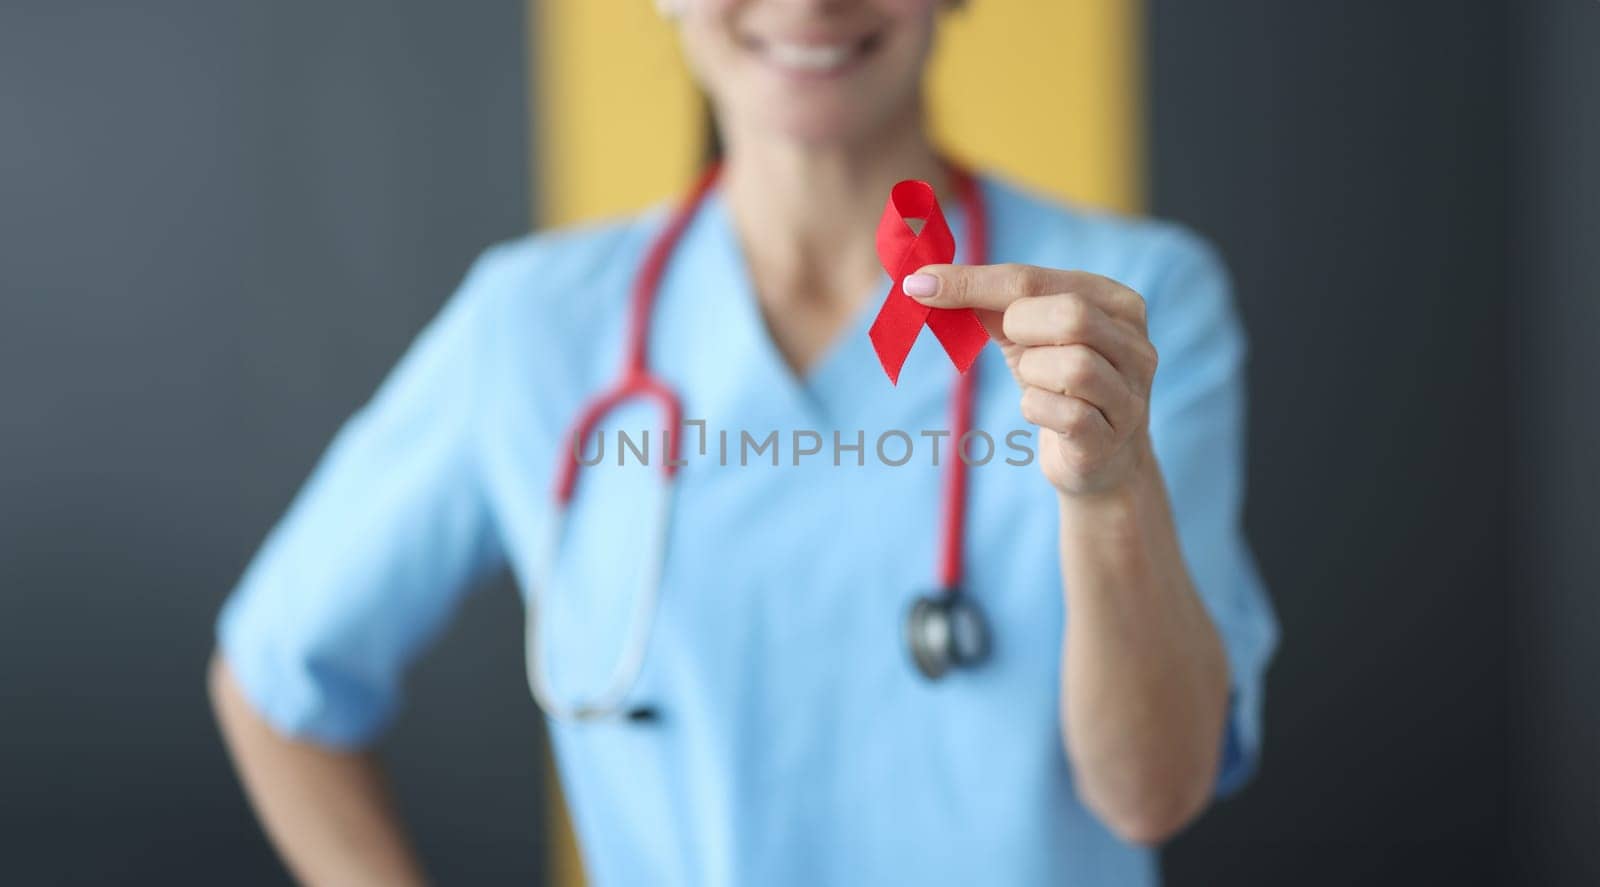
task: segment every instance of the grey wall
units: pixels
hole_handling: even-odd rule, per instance
[[[1173,884],[1501,884],[1506,821],[1508,543],[1506,474],[1508,421],[1505,326],[1507,153],[1506,8],[1500,3],[1284,3],[1273,0],[1153,0],[1150,12],[1154,208],[1215,236],[1233,265],[1253,346],[1249,527],[1282,619],[1284,645],[1270,677],[1264,765],[1255,786],[1215,810],[1166,854]]]
[[[522,0],[225,3],[173,0],[132,3],[10,0],[0,5],[0,651],[0,883],[282,883],[284,877],[244,808],[210,721],[201,681],[215,609],[342,419],[362,401],[484,245],[526,230],[528,185]],[[538,872],[537,725],[519,682],[517,603],[506,589],[491,589],[474,601],[415,679],[414,705],[387,748],[425,853],[447,883],[528,880]]]
[[[1599,356],[1600,333],[1600,4],[1581,0],[1535,0],[1517,5],[1513,31],[1516,71],[1513,126],[1516,139],[1514,220],[1518,231],[1513,283],[1516,410],[1514,416],[1517,563],[1511,588],[1514,598],[1513,693],[1513,753],[1514,869],[1525,884],[1600,884],[1600,544],[1600,471]]]

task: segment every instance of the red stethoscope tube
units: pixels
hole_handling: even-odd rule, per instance
[[[721,166],[714,164],[707,168],[670,218],[666,227],[651,245],[634,281],[631,297],[624,368],[620,379],[588,404],[580,413],[565,441],[572,441],[556,477],[555,496],[558,506],[564,508],[571,502],[581,465],[578,447],[589,438],[601,420],[624,402],[637,398],[654,400],[667,418],[666,457],[661,466],[669,483],[676,474],[680,452],[682,404],[676,393],[649,369],[647,352],[649,325],[656,294],[672,253],[719,174]]]
[[[942,532],[942,550],[939,562],[940,587],[947,590],[959,588],[963,574],[963,548],[967,474],[961,451],[965,437],[972,427],[979,364],[975,363],[967,371],[958,376],[952,396],[951,413],[952,449],[947,469]],[[986,210],[981,191],[973,177],[963,169],[952,167],[954,187],[962,205],[966,223],[965,241],[968,264],[986,264],[988,255]]]
[[[673,478],[679,466],[682,401],[669,385],[650,370],[647,356],[649,325],[656,294],[675,247],[718,177],[720,165],[709,166],[678,206],[667,225],[652,244],[635,279],[631,298],[625,361],[621,378],[583,408],[565,440],[574,443],[565,453],[555,484],[555,502],[563,508],[571,502],[581,467],[578,446],[592,435],[601,420],[623,403],[640,397],[654,401],[667,419],[666,458],[661,467],[667,479]],[[965,434],[971,430],[978,368],[976,364],[968,372],[957,376],[951,402],[951,458],[947,459],[938,578],[941,588],[955,588],[961,581],[967,472],[959,453]],[[952,181],[966,218],[965,251],[969,264],[987,263],[987,219],[982,194],[974,178],[963,168],[951,166]]]
[[[662,518],[670,509],[670,494],[678,471],[683,410],[680,396],[648,366],[648,338],[654,302],[675,248],[719,176],[719,165],[710,165],[675,209],[666,226],[651,244],[633,283],[628,319],[625,359],[620,378],[581,409],[561,446],[563,455],[555,477],[554,494],[556,509],[547,559],[553,560],[582,466],[579,449],[592,436],[605,416],[626,402],[641,398],[655,402],[666,421],[665,456],[660,467],[667,492]],[[937,575],[939,592],[916,599],[908,621],[908,640],[919,671],[933,679],[950,666],[978,658],[987,643],[980,613],[959,593],[963,574],[963,547],[967,476],[961,450],[972,424],[978,369],[976,364],[954,381],[950,407],[950,452],[946,458]],[[625,656],[620,660],[605,693],[591,704],[562,704],[547,685],[532,599],[528,607],[527,673],[534,696],[547,713],[555,717],[582,720],[619,716],[635,720],[654,718],[654,709],[628,706],[624,700],[638,674],[659,588],[649,587],[632,626]],[[969,263],[984,264],[988,254],[986,209],[976,180],[964,169],[951,165],[951,179],[966,216],[965,255]],[[654,582],[659,585],[660,558],[664,556],[665,530],[657,540]],[[938,652],[951,645],[960,648],[965,637],[968,655]]]

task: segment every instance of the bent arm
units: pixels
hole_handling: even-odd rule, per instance
[[[378,759],[372,753],[336,750],[282,736],[251,706],[223,658],[216,654],[209,665],[208,684],[212,707],[236,769],[258,818],[281,857],[299,882],[311,885],[418,885],[426,883],[423,870],[406,836]]]

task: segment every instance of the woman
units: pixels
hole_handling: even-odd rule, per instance
[[[526,239],[489,251],[370,403],[343,430],[224,608],[211,683],[222,726],[260,817],[294,872],[309,883],[405,884],[423,879],[367,747],[397,710],[400,675],[479,577],[509,566],[537,611],[530,675],[553,707],[602,694],[619,660],[640,653],[638,675],[623,667],[621,711],[640,717],[552,720],[552,738],[590,874],[600,884],[1149,884],[1157,879],[1151,850],[1249,775],[1259,752],[1262,675],[1276,631],[1240,530],[1244,347],[1223,270],[1211,250],[1175,226],[1086,215],[985,177],[971,190],[927,140],[920,89],[938,14],[933,0],[686,0],[666,6],[725,140],[721,174],[674,216],[684,227],[672,238],[666,213]],[[932,182],[965,260],[986,241],[985,264],[931,263],[896,283],[918,304],[976,316],[993,340],[964,378],[926,335],[891,386],[867,333],[889,284],[873,241],[886,195],[903,178]],[[571,458],[573,419],[615,380],[631,327],[630,292],[642,280],[653,301],[641,326],[642,364],[683,399],[680,463],[658,583],[650,579],[659,465],[633,465],[614,433],[664,427],[648,400],[605,415],[585,455],[570,510],[547,494]],[[949,533],[950,415],[969,379],[973,426],[1010,448],[966,468],[957,532]],[[940,578],[961,583],[959,600],[993,644],[962,621],[938,658],[905,616]],[[660,277],[640,271],[653,249],[665,257]],[[783,452],[750,457],[774,430]],[[634,619],[658,590],[653,618]]]

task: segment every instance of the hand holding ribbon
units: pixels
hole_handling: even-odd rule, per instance
[[[971,307],[935,308],[916,301],[905,293],[902,286],[904,279],[925,265],[951,263],[955,255],[955,241],[931,186],[925,181],[907,180],[893,186],[877,230],[876,242],[879,259],[892,282],[885,302],[868,334],[890,382],[897,384],[900,371],[923,325],[930,328],[960,372],[966,373],[990,337]],[[914,232],[908,223],[914,219],[922,219],[921,229]]]
[[[941,265],[922,267],[900,286],[923,305],[974,310],[996,340],[1021,390],[1021,415],[1051,434],[1040,437],[1040,466],[1053,485],[1067,495],[1101,494],[1121,488],[1154,463],[1148,432],[1150,399],[1158,358],[1148,332],[1145,299],[1130,287],[1098,274],[1017,264],[983,265]]]

